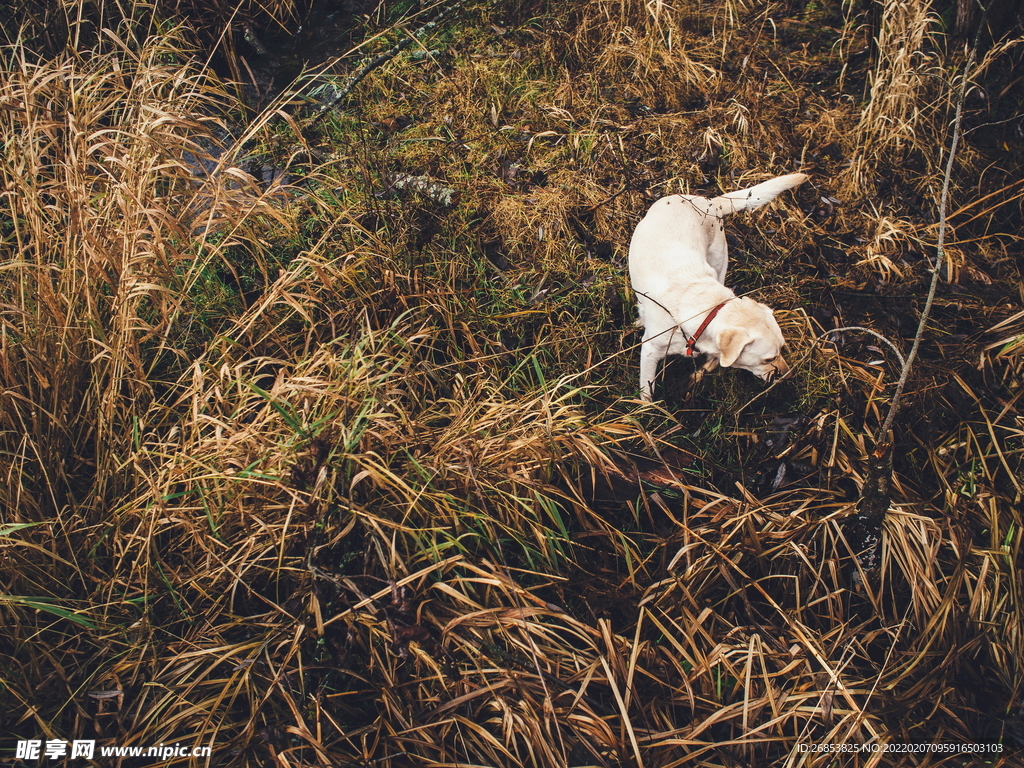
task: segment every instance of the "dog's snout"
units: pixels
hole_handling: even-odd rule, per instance
[[[779,357],[776,361],[772,363],[771,367],[762,377],[766,382],[779,381],[787,378],[791,375],[791,371],[790,367],[783,358]]]

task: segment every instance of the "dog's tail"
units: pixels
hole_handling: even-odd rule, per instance
[[[711,201],[718,204],[722,214],[726,214],[755,209],[769,202],[786,190],[798,186],[808,179],[808,175],[801,173],[794,173],[778,177],[746,189],[735,191],[715,198]]]

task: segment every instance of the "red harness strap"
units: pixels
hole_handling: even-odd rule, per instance
[[[696,343],[702,334],[728,300],[717,305],[710,311],[693,336],[687,340],[686,353],[687,356],[693,356]]]

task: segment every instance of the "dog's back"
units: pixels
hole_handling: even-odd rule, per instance
[[[732,192],[711,199],[692,195],[674,195],[662,198],[653,204],[634,232],[630,250],[630,268],[634,289],[638,289],[634,267],[634,252],[641,247],[646,253],[643,272],[658,276],[661,283],[670,278],[673,272],[681,267],[691,274],[702,268],[700,264],[683,264],[692,260],[708,264],[723,285],[727,268],[727,247],[722,219],[725,215],[758,208],[768,203],[784,191],[802,184],[808,177],[800,172],[772,179],[749,188]],[[640,291],[655,287],[641,277]]]

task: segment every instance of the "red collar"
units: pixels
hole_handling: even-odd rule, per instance
[[[700,337],[722,308],[726,304],[728,300],[726,300],[714,307],[707,315],[693,336],[687,340],[686,353],[687,356],[693,356],[694,352],[695,346]]]

